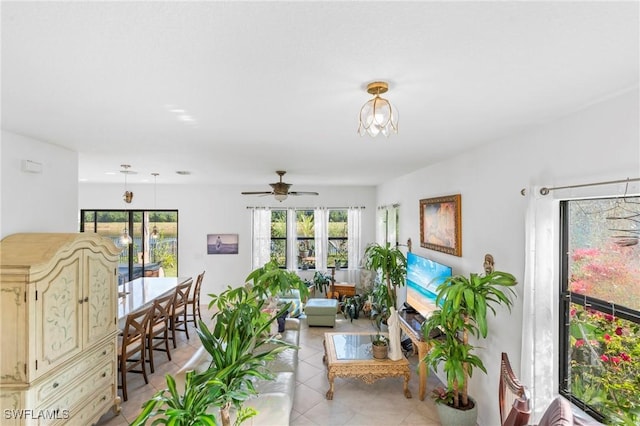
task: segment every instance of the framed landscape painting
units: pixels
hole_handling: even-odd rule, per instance
[[[207,254],[238,254],[238,234],[207,234]]]
[[[461,243],[461,194],[438,197],[420,200],[420,225],[421,247],[446,253],[458,256],[462,256]]]

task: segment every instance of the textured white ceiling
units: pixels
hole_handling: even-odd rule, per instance
[[[240,183],[250,190],[268,189],[267,183],[277,181],[275,170],[288,170],[285,181],[299,185],[372,185],[422,167],[479,144],[520,132],[570,113],[639,85],[639,14],[637,2],[452,2],[1,2],[2,46],[2,128],[80,152],[80,179],[92,182],[121,182],[120,164],[127,163],[139,174],[130,176],[128,182],[153,181],[150,173],[159,172],[158,183]],[[388,97],[400,111],[399,134],[373,139],[357,136],[357,113],[369,96],[364,89],[368,82],[379,79],[390,81]],[[189,170],[190,176],[175,175],[176,170]]]

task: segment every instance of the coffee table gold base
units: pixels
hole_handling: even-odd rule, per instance
[[[408,385],[411,375],[408,361],[404,356],[401,360],[395,361],[388,359],[381,360],[373,359],[351,359],[347,360],[337,359],[336,352],[333,342],[333,335],[340,334],[344,335],[363,334],[371,334],[369,333],[325,333],[324,345],[325,353],[323,360],[327,368],[327,376],[329,384],[329,389],[326,394],[326,400],[332,400],[334,393],[334,381],[336,377],[350,377],[358,379],[368,384],[371,384],[379,379],[389,377],[404,377],[404,394],[406,398],[412,398]]]

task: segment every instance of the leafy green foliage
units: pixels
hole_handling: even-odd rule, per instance
[[[468,278],[464,276],[453,276],[444,281],[437,289],[436,305],[442,307],[433,313],[423,324],[422,329],[424,337],[432,346],[423,361],[435,369],[442,361],[444,371],[447,377],[447,387],[446,398],[451,401],[451,405],[457,408],[465,407],[470,403],[467,392],[468,380],[473,375],[473,369],[477,368],[486,373],[482,360],[473,353],[475,348],[468,340],[469,335],[486,338],[488,332],[487,311],[497,314],[494,306],[503,305],[510,308],[512,302],[509,296],[516,295],[512,288],[517,284],[515,277],[507,272],[496,271],[484,276],[473,273]]]
[[[184,395],[178,394],[173,377],[167,375],[167,389],[158,393],[143,406],[143,411],[135,421],[134,425],[144,425],[148,419],[154,418],[152,425],[163,424],[180,426],[201,425],[216,425],[217,417],[206,412],[210,406],[217,406],[222,426],[231,426],[230,408],[236,408],[236,426],[257,413],[254,409],[242,407],[244,401],[257,393],[254,384],[255,379],[269,380],[274,377],[265,368],[266,362],[274,359],[277,354],[295,346],[269,335],[272,323],[288,312],[291,304],[285,304],[274,311],[264,309],[268,296],[296,288],[298,279],[306,291],[306,285],[298,278],[294,281],[291,275],[273,265],[266,265],[249,275],[254,284],[250,289],[245,287],[230,288],[217,295],[211,294],[210,309],[216,307],[212,319],[214,324],[212,331],[200,320],[197,332],[203,347],[212,356],[209,369],[200,373],[187,372]]]
[[[381,274],[383,282],[386,284],[388,297],[392,304],[387,305],[387,307],[396,306],[397,297],[396,288],[405,285],[407,261],[403,253],[396,247],[392,248],[388,242],[384,246],[377,244],[368,246],[365,251],[366,267]]]
[[[308,296],[309,292],[308,288],[304,282],[295,272],[286,270],[278,267],[278,264],[274,261],[269,261],[262,267],[257,268],[248,275],[246,279],[247,282],[252,282],[255,292],[260,296],[265,297],[274,296],[288,292],[294,289],[300,290],[300,296],[303,300]]]
[[[143,404],[142,411],[130,426],[145,425],[148,419],[154,419],[151,425],[174,425],[178,426],[207,425],[217,425],[215,415],[206,413],[209,406],[215,402],[216,397],[220,390],[217,384],[213,380],[209,382],[204,374],[198,374],[190,371],[186,374],[184,395],[179,395],[174,378],[170,375],[166,375],[167,388],[156,393],[153,398]]]
[[[604,415],[611,424],[635,425],[640,423],[640,397],[637,392],[640,387],[640,325],[617,317],[592,310],[586,310],[582,307],[574,304],[570,311],[570,377],[572,393],[577,397]]]

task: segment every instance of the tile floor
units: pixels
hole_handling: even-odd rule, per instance
[[[390,378],[379,380],[370,385],[355,379],[335,379],[334,399],[330,401],[324,398],[328,387],[325,368],[322,362],[323,352],[323,337],[325,332],[374,331],[372,324],[368,319],[355,320],[351,322],[338,314],[335,328],[325,327],[308,327],[302,319],[296,393],[290,424],[295,426],[318,425],[351,425],[355,426],[398,425],[434,426],[440,425],[433,401],[427,396],[423,402],[418,397],[417,355],[409,356],[412,374],[409,385],[413,398],[408,399],[403,396],[403,378]],[[155,372],[149,375],[149,385],[145,384],[141,375],[129,374],[128,379],[129,400],[123,403],[120,415],[116,415],[111,411],[104,415],[98,424],[100,426],[115,426],[128,425],[138,414],[143,403],[152,397],[157,391],[166,387],[164,375],[168,373],[175,373],[191,356],[199,346],[199,340],[194,330],[188,342],[185,338],[172,353],[172,360],[168,361],[165,354],[157,351]],[[430,374],[427,386],[427,394],[439,383],[434,375]],[[251,419],[243,425],[251,425]],[[279,424],[275,418],[273,425]]]

